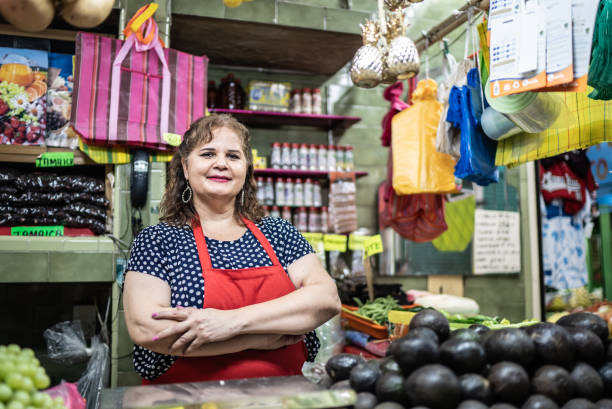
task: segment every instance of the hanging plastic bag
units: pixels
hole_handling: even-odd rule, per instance
[[[437,84],[431,78],[418,82],[416,91],[412,95],[413,105],[393,117],[392,124],[393,170],[392,184],[396,194],[401,195],[420,193],[448,193],[456,191],[455,179],[452,171],[455,161],[450,155],[438,152],[435,147],[435,142],[437,130],[442,108],[441,104],[436,100]]]
[[[479,123],[480,118],[475,116],[475,110],[472,102],[483,104],[482,98],[473,98],[473,93],[479,93],[480,82],[478,76],[478,71],[475,67],[468,74],[468,84],[461,87],[452,87],[449,99],[449,110],[446,119],[461,128],[461,156],[455,168],[455,177],[469,180],[481,186],[485,186],[492,182],[497,182],[499,177],[495,162],[497,142],[489,138],[483,133]]]

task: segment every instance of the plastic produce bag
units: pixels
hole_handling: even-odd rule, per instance
[[[108,345],[100,341],[99,335],[92,338],[91,357],[89,361],[85,372],[77,383],[79,391],[85,398],[87,402],[87,409],[98,409],[100,405],[100,391],[107,385],[110,371],[110,362],[109,349]]]
[[[468,84],[461,87],[452,87],[449,99],[449,110],[446,119],[461,128],[461,156],[455,167],[455,177],[469,180],[482,186],[486,186],[492,182],[497,182],[499,177],[495,162],[497,142],[484,135],[479,123],[480,117],[476,115],[473,105],[473,93],[479,93],[480,82],[477,69],[472,69],[468,74]]]
[[[52,359],[64,364],[70,365],[86,361],[90,351],[87,347],[80,321],[65,321],[54,325],[44,331],[43,335],[47,345],[48,356]]]
[[[63,399],[65,407],[68,409],[86,409],[86,402],[79,392],[76,384],[62,381],[61,383],[55,386],[44,391],[47,394],[53,398],[60,397]]]
[[[418,82],[416,91],[412,95],[413,105],[393,117],[392,124],[393,170],[392,185],[397,195],[405,195],[419,193],[448,193],[456,191],[455,179],[452,171],[455,161],[450,155],[438,152],[435,146],[436,135],[442,108],[441,104],[436,100],[437,84],[431,78]]]

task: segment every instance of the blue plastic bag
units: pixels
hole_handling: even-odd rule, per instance
[[[468,74],[468,84],[461,87],[453,86],[449,96],[449,108],[446,120],[461,129],[461,135],[460,158],[455,167],[454,175],[458,178],[469,180],[484,187],[492,182],[497,182],[499,177],[495,161],[497,142],[489,138],[484,134],[480,125],[480,116],[482,112],[483,104],[479,87],[480,83],[477,69],[473,68]]]

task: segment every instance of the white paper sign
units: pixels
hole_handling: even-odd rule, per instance
[[[518,212],[482,210],[478,208],[475,212],[475,223],[473,253],[473,264],[474,274],[501,273],[511,273],[520,272],[521,266],[520,239],[520,216]]]

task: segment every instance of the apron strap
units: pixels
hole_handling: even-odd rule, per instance
[[[242,219],[248,229],[252,232],[255,237],[263,247],[273,264],[274,265],[282,266],[273,250],[271,245],[267,239],[258,227],[250,220],[244,217]]]

